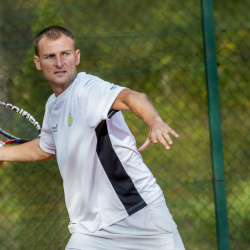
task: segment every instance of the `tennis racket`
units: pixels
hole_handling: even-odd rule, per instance
[[[0,146],[4,146],[6,145],[19,143],[19,144],[27,142],[39,137],[41,132],[41,127],[40,125],[31,114],[24,110],[10,103],[5,103],[7,102],[0,101]]]

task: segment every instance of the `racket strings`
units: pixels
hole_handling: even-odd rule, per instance
[[[14,111],[13,110],[2,107],[0,107],[0,128],[12,136],[26,140],[28,140],[36,138],[39,134],[34,125],[27,119],[23,116]],[[4,141],[3,135],[0,139]]]

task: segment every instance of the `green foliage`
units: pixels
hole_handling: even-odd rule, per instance
[[[0,76],[7,81],[1,83],[1,95],[30,112],[42,123],[45,102],[52,92],[42,73],[36,70],[33,60],[32,38],[44,27],[56,24],[69,28],[77,36],[77,45],[81,52],[81,63],[77,70],[97,75],[108,81],[146,93],[161,115],[180,136],[168,152],[159,145],[151,145],[142,155],[164,192],[169,207],[177,223],[187,249],[216,249],[216,226],[214,210],[213,190],[207,107],[200,4],[196,1],[141,1],[103,1],[99,0],[74,2],[65,0],[59,1],[16,1],[10,0],[0,6],[2,10],[1,17],[4,22],[0,46],[4,52],[0,59],[1,67]],[[247,249],[250,240],[247,231],[250,221],[248,213],[250,191],[248,187],[249,173],[247,168],[249,141],[248,131],[249,125],[249,93],[248,87],[249,71],[247,65],[249,57],[249,21],[246,1],[214,1],[215,28],[223,139],[230,236],[232,249]],[[46,163],[6,163],[0,170],[0,193],[2,200],[0,204],[0,249],[63,249],[69,237],[67,230],[68,217],[65,207],[61,180],[56,161]],[[139,146],[145,141],[149,129],[132,112],[124,112],[125,119],[136,138]]]

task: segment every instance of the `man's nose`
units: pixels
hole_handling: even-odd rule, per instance
[[[62,67],[64,63],[63,62],[62,58],[59,56],[57,57],[56,58],[56,66],[58,67]]]

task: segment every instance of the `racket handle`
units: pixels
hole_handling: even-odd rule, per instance
[[[20,144],[30,141],[28,140],[14,139],[10,140],[6,141],[7,142],[0,141],[0,147],[2,147],[6,145],[15,144]]]

